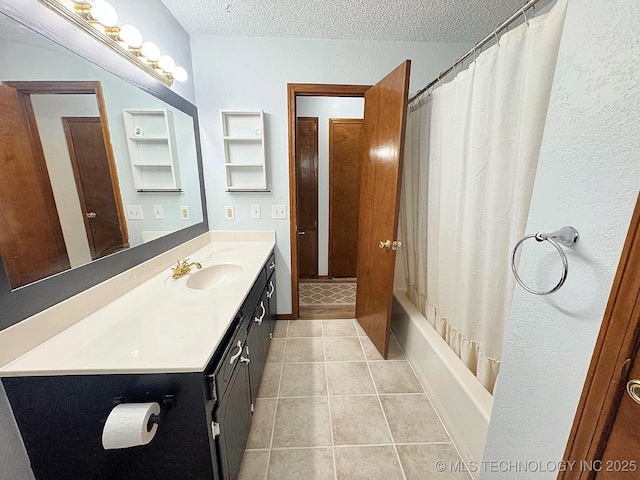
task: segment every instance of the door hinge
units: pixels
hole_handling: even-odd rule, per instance
[[[251,413],[254,413],[254,405],[252,402],[250,405]]]
[[[212,434],[214,438],[220,435],[220,428],[219,423],[215,422],[212,422],[211,426],[212,432]]]
[[[269,334],[269,338],[272,339],[273,339],[273,333],[270,332]]]
[[[212,374],[208,376],[209,384],[209,391],[211,400],[215,402],[217,401],[215,378],[214,374]]]

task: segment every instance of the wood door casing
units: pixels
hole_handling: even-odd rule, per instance
[[[640,195],[635,208],[612,288],[571,432],[564,455],[565,463],[575,462],[584,468],[575,468],[559,473],[558,480],[614,479],[637,479],[640,473],[640,405],[635,403],[626,392],[626,384],[631,379],[640,379],[640,360],[639,356],[640,330],[640,249]],[[635,462],[635,470],[622,471],[624,461]],[[600,471],[587,467],[598,466]]]
[[[4,147],[0,150],[0,253],[12,288],[16,288],[68,269],[70,265],[66,249],[33,110],[29,97],[6,85],[1,85],[0,90],[0,141]]]
[[[295,159],[296,147],[296,98],[304,96],[349,97],[361,98],[370,87],[369,85],[318,84],[288,83],[287,89],[288,147],[290,216],[290,224],[291,272],[290,276],[292,305],[291,313],[277,315],[281,319],[299,319],[300,308],[299,301],[299,290],[297,246],[297,206],[296,163]]]
[[[360,164],[362,156],[363,119],[329,119],[329,252],[328,277],[355,277],[357,273],[358,224],[360,193]]]
[[[299,278],[317,278],[318,274],[318,117],[298,117],[296,121],[296,151],[297,219],[298,271]]]
[[[361,167],[361,185],[358,242],[356,310],[356,318],[383,357],[387,358],[388,350],[396,250],[378,247],[379,242],[396,240],[398,222],[401,178],[408,96],[410,61],[407,60],[365,93],[364,134],[363,153]]]
[[[97,259],[128,247],[118,213],[118,204],[122,203],[117,186],[117,179],[113,179],[110,173],[109,163],[115,160],[109,157],[104,142],[102,125],[100,117],[62,117],[63,124],[83,216],[92,259]]]

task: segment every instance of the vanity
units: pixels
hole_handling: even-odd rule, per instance
[[[169,267],[189,246],[171,250],[54,307],[68,311],[70,303],[90,302],[119,283],[138,284],[126,293],[0,368],[0,374],[37,479],[178,479],[220,479],[237,478],[276,315],[274,232],[210,233],[189,242],[199,247],[187,256],[202,265],[175,280]],[[161,407],[155,435],[148,444],[107,450],[102,446],[102,436],[107,418],[116,405],[155,402]]]

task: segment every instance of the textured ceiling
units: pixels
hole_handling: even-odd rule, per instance
[[[427,41],[472,42],[479,41],[524,4],[524,0],[346,0],[339,1],[311,0],[161,0],[190,34],[203,34],[233,36],[301,37],[308,38],[366,40],[375,41]]]

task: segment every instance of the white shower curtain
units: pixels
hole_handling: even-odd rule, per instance
[[[510,312],[514,283],[510,270],[510,253],[513,246],[524,234],[566,7],[566,0],[559,0],[550,12],[535,18],[502,36],[499,42],[478,56],[476,60],[450,82],[438,88],[411,108],[408,116],[402,189],[401,234],[403,241],[408,296],[487,389],[492,392],[499,371],[504,326]]]

